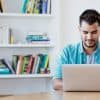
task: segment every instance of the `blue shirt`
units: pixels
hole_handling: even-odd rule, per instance
[[[54,80],[56,78],[62,78],[62,64],[84,64],[91,63],[100,64],[100,43],[98,43],[98,45],[96,49],[90,57],[89,58],[89,54],[88,56],[84,51],[82,44],[82,42],[79,43],[75,45],[69,45],[64,48],[61,53],[58,57],[56,63],[56,67],[54,73],[54,78],[53,76]],[[92,56],[92,61],[91,59]]]

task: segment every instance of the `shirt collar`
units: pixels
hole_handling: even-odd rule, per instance
[[[96,50],[95,49],[94,54],[98,53],[99,51],[100,53],[100,42],[98,42]]]
[[[84,50],[82,44],[82,40],[80,43],[79,49],[80,53],[84,53]]]

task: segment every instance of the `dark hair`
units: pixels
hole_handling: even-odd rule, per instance
[[[97,24],[100,25],[100,13],[93,9],[88,9],[84,11],[80,16],[80,23],[79,21],[81,27],[82,21],[84,21],[91,25],[95,23],[95,22],[99,23]]]

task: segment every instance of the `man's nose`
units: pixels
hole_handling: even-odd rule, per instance
[[[92,38],[92,34],[90,33],[88,33],[87,38],[87,39],[91,39]]]

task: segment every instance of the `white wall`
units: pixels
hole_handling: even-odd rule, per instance
[[[78,40],[79,42],[80,36],[78,29],[79,21],[79,16],[85,9],[90,8],[97,9],[100,13],[100,1],[98,0],[61,0],[61,27],[60,38],[61,36],[60,43],[61,47],[62,47],[67,44],[72,43],[76,43]]]

